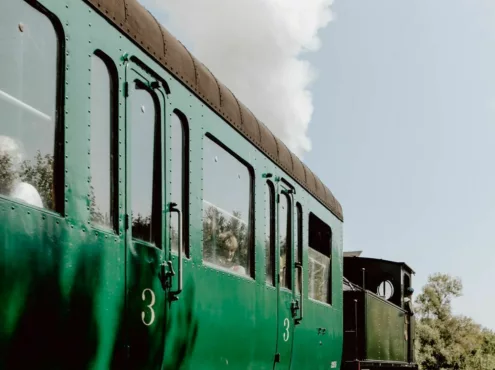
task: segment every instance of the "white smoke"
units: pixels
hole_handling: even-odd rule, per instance
[[[168,15],[168,26],[174,35],[182,35],[190,41],[193,54],[210,69],[215,76],[223,83],[296,154],[302,157],[304,153],[311,150],[311,142],[307,135],[307,130],[313,113],[312,96],[308,86],[316,76],[309,63],[301,59],[302,53],[306,51],[317,51],[320,46],[318,31],[329,23],[332,17],[330,6],[334,0],[152,0],[153,4]]]

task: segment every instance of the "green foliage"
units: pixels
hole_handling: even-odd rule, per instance
[[[474,322],[471,318],[453,315],[451,306],[452,300],[462,295],[462,281],[445,274],[436,274],[429,276],[428,282],[416,299],[417,322],[416,327],[416,359],[422,370],[490,370],[495,369],[495,333]]]
[[[462,292],[462,282],[457,278],[453,278],[448,275],[438,273],[430,276],[427,285],[423,288],[423,292],[417,297],[418,310],[418,314],[426,318],[437,318],[445,321],[451,314],[451,302],[453,298],[460,297]]]
[[[94,192],[94,188],[92,184],[90,187],[90,213],[91,221],[94,225],[98,225],[106,227],[112,226],[112,219],[108,213],[103,214],[98,206]]]
[[[133,237],[138,239],[147,241],[151,241],[151,237],[152,225],[151,215],[145,216],[139,214],[136,216],[132,215],[132,233]]]
[[[52,155],[48,154],[42,155],[39,150],[34,158],[33,164],[30,160],[23,161],[20,171],[20,177],[22,181],[30,184],[35,187],[40,195],[45,207],[50,209],[54,209],[53,188],[53,168],[54,160]]]
[[[15,172],[13,169],[13,165],[11,157],[7,154],[0,154],[0,194],[7,195],[12,191],[14,183],[16,176]]]
[[[53,188],[54,168],[54,159],[53,155],[49,154],[42,155],[39,150],[33,160],[25,160],[21,163],[19,168],[15,168],[11,155],[5,154],[0,154],[0,194],[7,195],[11,193],[17,182],[25,182],[33,186],[38,192],[43,202],[44,207],[51,209],[55,207],[55,203]],[[91,219],[94,224],[105,225],[111,225],[110,216],[101,212],[97,204],[93,186],[90,187],[90,209]]]
[[[20,167],[14,166],[14,162],[11,155],[4,153],[0,155],[0,194],[9,195],[15,187],[17,182],[25,182],[36,188],[46,208],[53,209],[55,205],[53,197],[53,156],[49,154],[42,155],[39,150],[33,160],[24,160],[20,165]]]

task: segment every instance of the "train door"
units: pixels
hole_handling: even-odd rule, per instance
[[[171,264],[167,264],[166,231],[169,217],[165,215],[167,202],[165,189],[164,150],[165,92],[160,83],[151,75],[135,65],[131,60],[126,61],[126,83],[125,87],[126,103],[126,242],[127,249],[126,266],[127,355],[130,369],[152,369],[160,368],[163,361],[166,321],[168,309],[168,296],[166,291],[173,271]]]
[[[293,198],[293,189],[285,181],[281,180],[278,183],[277,206],[277,241],[276,245],[277,287],[277,309],[278,313],[277,318],[277,351],[275,357],[275,369],[289,369],[291,361],[295,318],[296,309],[297,305],[294,299],[293,244],[293,209],[294,205]]]

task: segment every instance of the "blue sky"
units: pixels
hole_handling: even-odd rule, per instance
[[[318,77],[312,85],[314,112],[309,128],[312,150],[303,159],[331,189],[343,205],[345,219],[344,228],[344,250],[363,250],[365,256],[405,261],[417,272],[413,282],[417,293],[426,282],[428,274],[440,272],[460,277],[464,285],[464,295],[453,303],[455,312],[470,316],[483,325],[495,329],[495,316],[491,314],[495,296],[491,289],[492,269],[495,257],[495,2],[491,0],[419,0],[411,1],[389,0],[335,0],[332,8],[336,18],[319,34],[323,45],[319,51],[304,56],[317,69]],[[165,15],[156,12],[159,19],[165,22]],[[188,46],[188,41],[175,34]]]
[[[492,314],[495,298],[491,285],[495,254],[495,5],[488,0],[420,0],[410,1],[384,0],[335,0],[333,8],[337,18],[321,32],[322,46],[320,52],[306,56],[318,70],[320,75],[312,87],[315,109],[309,132],[314,148],[304,159],[331,188],[343,205],[345,221],[344,240],[345,250],[363,250],[366,256],[405,261],[415,269],[417,275],[413,281],[417,292],[425,284],[428,274],[436,272],[448,273],[462,278],[465,294],[454,302],[454,312],[470,316],[482,324],[495,330],[495,318]]]

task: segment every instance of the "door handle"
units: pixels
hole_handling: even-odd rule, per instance
[[[182,224],[183,220],[182,213],[177,204],[178,203],[170,203],[170,213],[177,213],[178,217],[178,286],[177,290],[169,292],[169,297],[173,300],[178,300],[178,295],[182,292],[183,288],[182,269],[183,263],[182,240]]]
[[[304,315],[303,306],[304,297],[303,290],[303,283],[302,279],[303,275],[303,266],[301,262],[296,262],[295,265],[297,271],[300,272],[300,278],[299,280],[301,285],[300,292],[300,303],[299,307],[300,311],[299,313],[299,317],[295,319],[295,325],[298,325],[302,320]]]
[[[176,274],[173,268],[173,266],[172,261],[168,260],[170,261],[164,261],[160,264],[161,269],[159,277],[162,285],[162,289],[165,291],[171,287],[171,283],[170,279]]]

